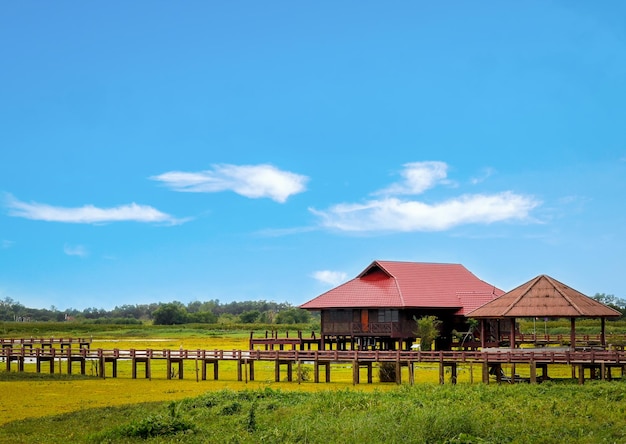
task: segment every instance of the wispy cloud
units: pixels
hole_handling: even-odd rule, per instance
[[[479,176],[474,177],[470,179],[471,184],[475,185],[479,183],[483,182],[492,175],[494,174],[494,170],[492,168],[486,167],[488,168],[484,168]]]
[[[93,224],[128,221],[147,223],[160,223],[173,225],[183,223],[187,219],[177,219],[150,206],[133,203],[110,208],[101,208],[90,205],[79,207],[60,207],[34,202],[29,203],[23,202],[9,195],[6,199],[6,206],[10,216],[26,218],[27,219],[55,222]]]
[[[14,244],[16,242],[4,239],[0,241],[0,248],[2,249],[6,249],[11,248]]]
[[[374,193],[374,194],[391,195],[421,194],[427,190],[439,184],[448,184],[451,182],[447,178],[448,164],[438,161],[427,161],[425,162],[416,162],[404,164],[404,168],[400,173],[404,180],[393,184],[388,187]]]
[[[73,256],[85,257],[88,256],[89,252],[88,252],[87,248],[82,245],[78,245],[72,246],[66,244],[64,247],[64,252],[66,255]]]
[[[418,194],[438,184],[449,183],[446,177],[447,165],[442,162],[419,162],[405,165],[405,181],[391,186],[375,194],[385,194],[383,198],[370,200],[360,203],[344,203],[335,205],[325,210],[310,209],[311,212],[319,217],[321,227],[350,232],[393,232],[442,231],[466,224],[486,224],[514,220],[528,220],[533,209],[540,205],[539,201],[533,197],[508,191],[492,194],[466,194],[439,202],[431,203],[401,198],[388,194]]]
[[[325,270],[320,270],[322,271],[317,271],[312,274],[313,278],[325,284],[329,284],[335,286],[340,284],[346,281],[347,275],[345,272]]]
[[[269,198],[282,204],[291,196],[305,191],[308,177],[294,173],[280,170],[269,164],[251,165],[242,165],[220,164],[213,165],[211,170],[195,172],[171,171],[149,178],[163,183],[175,191],[207,193],[230,191],[249,198]]]

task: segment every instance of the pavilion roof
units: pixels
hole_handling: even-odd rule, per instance
[[[621,313],[546,275],[540,275],[474,310],[466,314],[467,317],[478,318],[568,317],[587,317],[591,318],[606,317],[620,317]]]

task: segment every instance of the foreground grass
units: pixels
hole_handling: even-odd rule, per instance
[[[383,443],[577,443],[624,442],[626,438],[626,382],[593,382],[581,387],[574,384],[549,382],[539,385],[470,385],[442,386],[430,384],[403,386],[384,392],[366,392],[355,390],[308,392],[276,390],[268,387],[251,390],[221,390],[166,403],[149,403],[129,406],[88,409],[61,415],[12,422],[0,428],[0,442],[115,442],[258,443],[286,443],[295,442],[318,443]]]

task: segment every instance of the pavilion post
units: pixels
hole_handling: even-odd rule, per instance
[[[486,331],[485,326],[485,320],[486,319],[482,318],[480,320],[480,331],[481,345],[481,349],[484,349],[486,345],[486,341],[485,334]]]
[[[510,333],[510,347],[511,349],[515,349],[516,338],[515,336],[516,330],[515,332],[516,318],[512,317],[514,318],[511,318]]]
[[[604,350],[606,347],[605,327],[605,318],[603,317],[601,317],[601,337],[600,335],[601,345]]]
[[[571,317],[570,339],[570,348],[575,351],[576,343],[576,338],[575,321],[575,317]]]

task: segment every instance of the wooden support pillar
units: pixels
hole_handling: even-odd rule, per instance
[[[603,316],[601,319],[601,335],[600,339],[601,341],[601,345],[603,349],[606,349],[606,345],[605,326],[605,319]]]
[[[276,361],[275,359],[275,382],[280,382],[280,365],[282,364],[286,364],[287,366],[287,379],[290,383],[292,380],[292,362],[290,361],[281,361],[277,359]]]
[[[132,361],[132,379],[137,379],[137,367],[139,363],[144,363],[145,367],[145,378],[147,379],[151,379],[151,362],[149,358],[133,358]]]
[[[212,364],[213,366],[213,378],[214,380],[218,380],[219,372],[219,360],[215,359],[203,359],[202,362],[202,374],[201,379],[206,381],[207,377],[207,365]]]
[[[409,383],[410,385],[414,385],[415,381],[414,374],[414,363],[413,361],[409,361],[408,363],[409,375]]]
[[[531,359],[530,364],[530,383],[535,384],[537,383],[536,369],[537,369],[535,360],[533,359]]]
[[[299,385],[302,381],[302,362],[303,361],[299,360],[297,362],[297,381]]]
[[[443,361],[440,361],[439,364],[439,384],[444,384],[445,376],[444,378],[445,372],[445,370]]]
[[[541,378],[543,382],[549,379],[548,372],[548,364],[541,364],[542,374]]]
[[[167,379],[172,379],[173,374],[172,373],[172,364],[174,363],[178,363],[178,379],[183,379],[183,359],[181,358],[175,358],[173,359],[169,357],[167,359]]]
[[[584,367],[581,363],[579,366],[579,373],[578,377],[579,385],[583,385],[584,383]]]
[[[320,379],[319,378],[319,370],[320,366],[324,367],[325,369],[325,382],[329,383],[330,381],[330,363],[328,362],[320,362],[316,360],[314,362],[314,381],[315,383],[319,383]]]
[[[480,319],[480,331],[481,345],[481,349],[484,349],[486,345],[486,336],[485,319]]]
[[[516,365],[517,364],[513,363],[511,365],[511,382],[513,385],[516,381],[516,375],[515,373],[516,369]]]
[[[45,361],[49,362],[49,373],[52,374],[54,373],[54,369],[55,367],[53,358],[37,358],[36,363],[36,369],[37,373],[41,373],[41,362]]]
[[[576,334],[575,323],[575,319],[573,316],[570,320],[571,327],[570,330],[570,346],[571,350],[575,350],[576,344]]]
[[[400,360],[397,360],[395,364],[396,364],[396,382],[397,384],[401,384],[402,382],[402,368]]]
[[[488,362],[484,361],[482,364],[482,379],[483,383],[488,384],[489,384],[489,366]]]
[[[81,357],[74,357],[68,356],[67,361],[67,374],[70,375],[72,374],[72,367],[74,362],[79,362],[80,364],[81,374],[84,375],[85,373],[85,358]]]
[[[250,381],[254,381],[255,379],[255,373],[254,368],[255,368],[254,364],[255,362],[254,360],[250,360],[249,362],[248,360],[249,374]]]
[[[353,384],[354,385],[359,384],[360,382],[360,373],[359,362],[355,360],[355,361],[352,362]]]
[[[237,379],[239,382],[243,381],[243,367],[242,369],[243,361],[240,359],[238,359],[237,362]]]
[[[99,360],[99,374],[102,379],[105,379],[105,357],[103,356],[101,356]],[[51,369],[53,365],[53,363],[52,362],[51,365]]]
[[[451,382],[454,386],[457,382],[457,363],[455,362],[451,364]]]
[[[516,330],[515,325],[516,327],[516,321],[514,317],[510,319],[510,347],[511,349],[515,349],[516,341]]]

